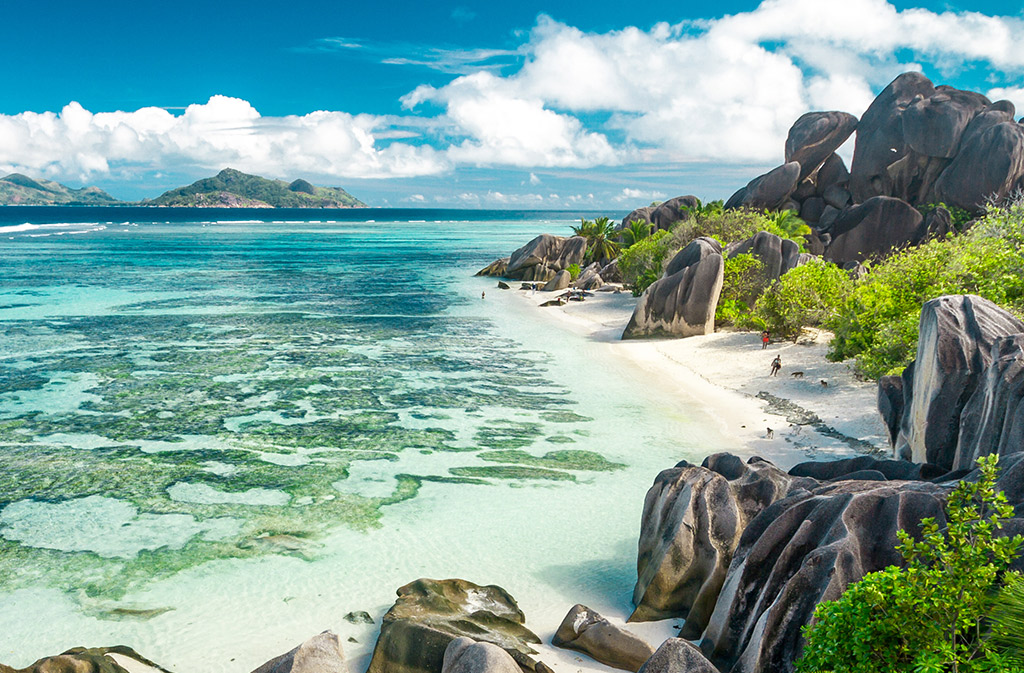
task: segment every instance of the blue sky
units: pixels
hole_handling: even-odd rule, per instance
[[[883,0],[769,0],[758,2],[441,2],[147,3],[1,2],[0,41],[8,58],[0,104],[0,173],[18,171],[71,184],[97,184],[120,198],[146,198],[229,166],[268,176],[340,185],[374,205],[627,208],[684,193],[722,199],[759,172],[781,162],[786,130],[799,115],[811,109],[843,109],[858,116],[881,88],[904,69],[923,70],[932,80],[1008,98],[1024,111],[1024,48],[1011,39],[1024,29],[1020,2],[887,2]]]

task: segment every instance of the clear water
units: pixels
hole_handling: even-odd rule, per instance
[[[176,671],[246,671],[327,627],[342,635],[357,672],[373,646],[374,628],[344,621],[346,612],[365,609],[378,619],[399,586],[420,577],[456,577],[503,586],[519,599],[531,627],[544,636],[576,601],[619,616],[628,613],[642,496],[659,470],[728,447],[688,411],[688,400],[668,399],[650,382],[637,382],[601,343],[556,328],[524,301],[471,274],[542,231],[567,234],[575,214],[414,211],[221,212],[75,208],[7,208],[0,211],[0,661],[17,667],[75,645],[127,644]]]

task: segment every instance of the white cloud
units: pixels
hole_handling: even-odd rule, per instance
[[[936,12],[914,8],[901,11],[885,0],[765,0],[753,10],[713,19],[589,33],[542,16],[524,44],[515,48],[456,50],[406,44],[396,55],[389,45],[339,39],[322,40],[312,51],[341,51],[405,66],[425,66],[455,75],[445,86],[420,86],[401,99],[409,114],[393,117],[320,110],[303,116],[264,117],[246,101],[217,95],[176,115],[160,108],[93,113],[72,102],[58,113],[0,115],[0,171],[21,171],[53,178],[80,178],[130,168],[197,172],[230,166],[271,176],[301,175],[371,178],[410,177],[439,174],[461,166],[577,169],[626,163],[703,162],[769,165],[781,161],[787,130],[802,113],[814,109],[841,109],[860,116],[877,91],[901,71],[928,68],[932,77],[958,73],[966,63],[989,78],[992,98],[1009,98],[1024,110],[1024,41],[1011,39],[1024,32],[1022,18],[989,16],[975,12]],[[501,203],[509,194],[494,192],[483,196],[466,193],[466,203]]]
[[[1024,87],[1000,87],[989,90],[986,95],[993,101],[1002,100],[1010,100],[1014,105],[1018,116],[1024,113]]]
[[[664,193],[656,191],[631,188],[625,188],[613,199],[619,203],[627,202],[644,201],[663,200],[667,197]]]
[[[450,162],[442,153],[429,146],[416,146],[395,142],[382,147],[374,135],[384,122],[379,117],[320,111],[301,116],[264,118],[247,101],[215,95],[207,103],[190,105],[179,117],[153,106],[132,112],[92,113],[73,101],[58,112],[0,115],[0,172],[20,171],[42,176],[85,178],[110,171],[114,165],[159,169],[195,169],[216,170],[227,166],[271,176],[303,174],[344,177],[404,177],[434,174],[448,170]]]

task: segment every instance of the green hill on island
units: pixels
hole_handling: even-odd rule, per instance
[[[14,173],[0,179],[0,205],[112,205],[122,203],[100,189],[92,186],[79,189],[73,189],[56,182],[40,179],[36,180],[19,173]]]
[[[366,204],[357,199],[341,188],[316,186],[303,179],[298,179],[290,183],[280,180],[272,180],[226,168],[213,177],[200,180],[187,186],[168,191],[155,199],[143,201],[138,205],[182,207],[258,207],[291,208],[327,208],[366,207]]]

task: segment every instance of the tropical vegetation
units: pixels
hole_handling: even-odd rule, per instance
[[[581,224],[572,228],[574,235],[584,237],[587,241],[587,248],[584,260],[588,264],[593,262],[606,263],[618,256],[621,247],[615,240],[616,232],[614,223],[608,217],[600,217],[593,220],[581,219]]]

